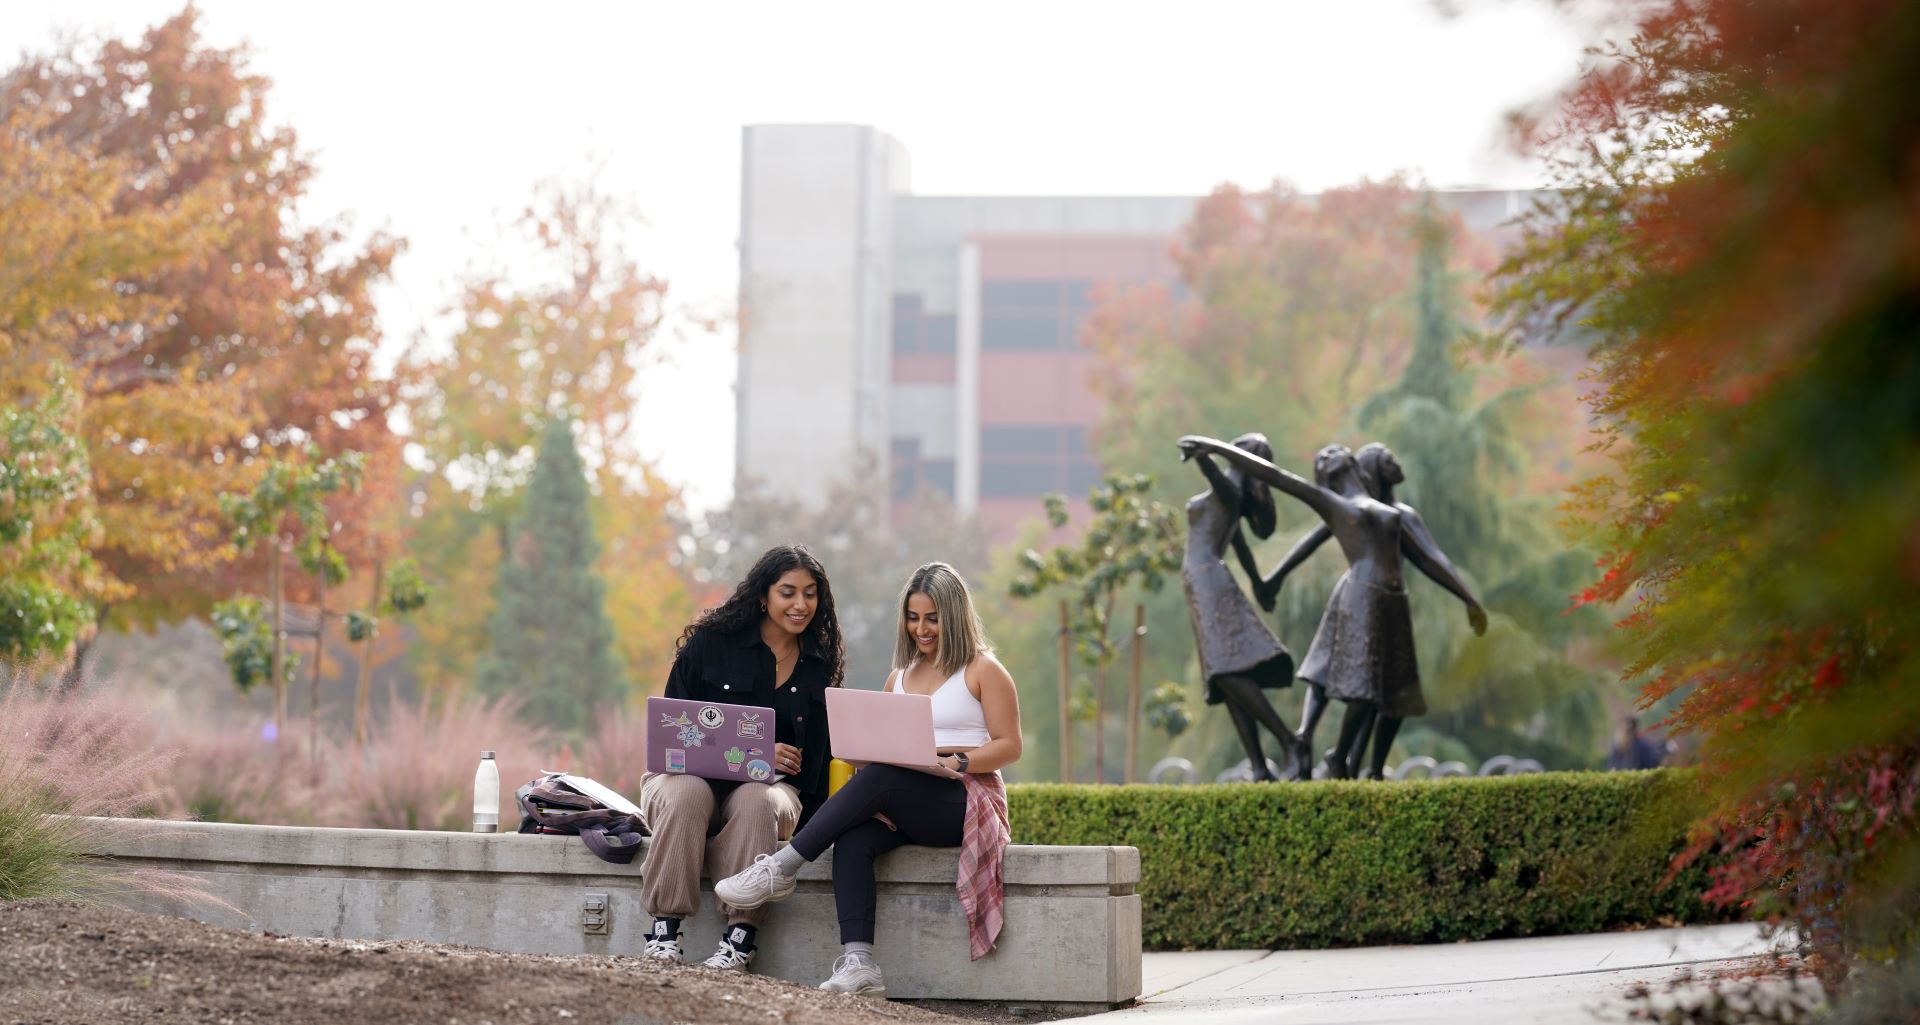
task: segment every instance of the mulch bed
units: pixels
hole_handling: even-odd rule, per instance
[[[953,1025],[981,1021],[1041,1021],[1047,1018],[996,1005],[938,1004],[946,1014],[913,1005],[835,994],[760,976],[660,964],[632,956],[528,955],[408,941],[363,942],[260,935],[182,919],[59,902],[0,903],[0,1025],[90,1025],[107,1022],[271,1023],[275,1025],[515,1025],[533,1022],[579,1025],[660,1025],[677,1022],[804,1025]]]

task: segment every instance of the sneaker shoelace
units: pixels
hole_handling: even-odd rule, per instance
[[[835,978],[848,973],[856,966],[870,968],[876,967],[873,961],[868,955],[860,953],[842,954],[834,963],[832,974]]]

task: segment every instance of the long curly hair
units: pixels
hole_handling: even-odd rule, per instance
[[[756,561],[724,603],[705,611],[684,629],[677,642],[676,649],[683,648],[696,636],[711,630],[731,634],[756,625],[764,615],[762,603],[766,595],[784,573],[795,569],[803,570],[812,575],[818,586],[818,598],[814,614],[802,636],[802,642],[810,653],[827,660],[829,686],[841,686],[844,675],[845,651],[829,580],[823,566],[804,546],[780,545],[769,549]]]

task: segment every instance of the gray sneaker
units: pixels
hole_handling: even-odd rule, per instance
[[[884,999],[886,993],[881,968],[865,953],[848,953],[835,960],[833,975],[818,987],[824,991],[839,992]]]
[[[769,902],[785,899],[795,891],[798,878],[781,874],[774,866],[772,856],[764,854],[756,857],[754,863],[747,868],[715,883],[714,893],[728,906],[738,910],[752,910]]]

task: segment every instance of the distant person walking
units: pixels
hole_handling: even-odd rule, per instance
[[[1657,768],[1664,763],[1666,752],[1660,743],[1641,733],[1635,716],[1629,714],[1623,718],[1606,762],[1607,770],[1635,770]]]

